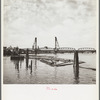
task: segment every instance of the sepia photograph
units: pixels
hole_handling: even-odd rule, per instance
[[[97,4],[97,0],[4,0],[3,3],[3,84],[72,84],[70,85],[77,84],[96,84],[97,60]]]

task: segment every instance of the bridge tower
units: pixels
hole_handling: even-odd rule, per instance
[[[37,48],[37,38],[35,36],[35,51]]]
[[[55,52],[56,54],[59,48],[59,44],[57,40],[57,37],[55,37]]]
[[[34,52],[37,53],[37,48],[38,50],[37,45],[37,37],[35,37],[35,42],[33,43],[32,50],[36,51]]]

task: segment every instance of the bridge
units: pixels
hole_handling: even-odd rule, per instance
[[[60,47],[56,36],[55,38],[55,47],[53,48],[47,46],[43,47],[38,48],[40,47],[38,46],[37,45],[37,39],[36,37],[32,47],[32,51],[36,52],[37,53],[68,53],[66,52],[71,53],[75,51],[75,48],[69,47]]]
[[[53,48],[47,46],[41,47],[40,48],[37,44],[37,39],[35,36],[35,40],[32,46],[32,48],[28,48],[29,52],[29,54],[31,54],[38,53],[36,54],[43,53],[74,53],[74,52],[76,49],[72,47],[60,47],[56,36],[55,39],[55,47]],[[82,47],[84,48],[79,48],[78,51],[80,53],[94,53],[97,51],[93,48],[89,47]],[[24,49],[20,49],[20,53],[24,54],[25,53],[26,53],[27,48],[22,48]]]
[[[90,52],[95,53],[97,51],[93,48],[87,47],[82,47],[84,48],[80,48],[79,47],[78,52],[82,53],[86,52],[89,53]]]

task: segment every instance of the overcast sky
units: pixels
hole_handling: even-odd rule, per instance
[[[72,47],[76,48],[85,47],[91,47],[95,48],[96,46],[96,24],[97,26],[96,19],[96,0],[4,0],[4,7],[3,11],[4,15],[4,46],[18,46],[24,48],[31,48],[34,42],[34,38],[37,37],[38,39],[38,43],[39,47],[45,47],[43,46],[54,47],[55,45],[55,36],[57,37],[60,47]]]

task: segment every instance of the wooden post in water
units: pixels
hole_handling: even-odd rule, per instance
[[[31,61],[31,67],[32,65],[32,59]]]
[[[28,48],[26,51],[26,66],[28,69],[28,65],[29,55]]]
[[[31,60],[30,71],[31,69],[30,74],[32,74],[32,60]]]
[[[73,65],[75,78],[78,78],[79,76],[79,59],[78,54],[78,50],[75,50],[74,55],[74,64]]]
[[[59,44],[57,40],[57,37],[55,37],[55,46],[54,53],[56,54],[58,52]]]

